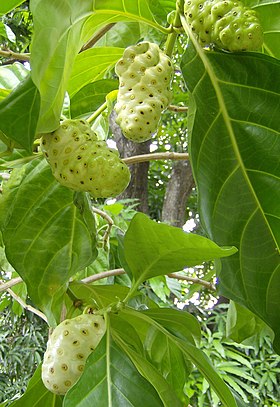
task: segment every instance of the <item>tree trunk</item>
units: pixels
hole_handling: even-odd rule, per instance
[[[148,206],[148,180],[149,162],[140,163],[129,165],[129,167],[131,174],[131,179],[129,184],[127,188],[123,193],[119,195],[119,199],[136,199],[139,201],[139,205],[137,206],[137,210],[147,214],[149,213]],[[130,157],[136,155],[146,154],[150,153],[150,148],[151,140],[143,143],[135,143],[125,138],[122,134],[120,127],[115,123],[116,113],[117,112],[113,111],[110,117],[110,125],[116,144],[122,158]]]
[[[187,200],[194,186],[194,181],[191,167],[189,161],[174,161],[172,168],[171,176],[167,186],[163,204],[162,215],[162,221],[174,226],[181,227],[183,226],[186,220],[186,208]]]

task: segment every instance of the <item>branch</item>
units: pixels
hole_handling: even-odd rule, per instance
[[[167,109],[175,112],[188,112],[188,108],[187,106],[183,106],[169,105]]]
[[[80,52],[82,52],[88,49],[93,47],[99,39],[100,39],[117,23],[111,23],[106,25],[102,28],[96,33],[94,35],[86,44],[82,47]]]
[[[199,284],[206,287],[208,289],[212,291],[216,291],[216,289],[215,285],[210,282],[194,277],[191,277],[182,275],[175,273],[171,273],[166,275],[169,276],[167,277],[181,280],[183,280],[194,283],[195,284]]]
[[[4,50],[0,49],[0,56],[7,58],[10,58],[15,60],[28,61],[30,60],[30,54],[26,53],[17,53],[10,50]]]
[[[128,165],[143,162],[155,160],[188,160],[189,158],[189,154],[187,153],[183,153],[167,152],[165,153],[155,153],[139,155],[134,156],[125,158],[122,158],[122,161]]]
[[[17,277],[15,278],[14,278],[5,283],[4,283],[0,281],[0,292],[1,292],[5,291],[18,284],[24,281],[20,278],[22,277]]]
[[[119,269],[115,269],[99,273],[85,278],[80,281],[84,283],[89,283],[100,280],[100,279],[107,278],[107,277],[121,275],[126,273],[124,269],[120,268]]]
[[[30,305],[26,304],[22,299],[9,288],[8,287],[7,291],[24,309],[31,312],[35,314],[41,318],[46,322],[48,323],[47,317],[40,311]]]

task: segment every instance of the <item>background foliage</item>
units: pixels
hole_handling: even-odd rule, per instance
[[[1,356],[4,362],[0,372],[3,405],[19,397],[26,388],[27,380],[37,368],[23,396],[12,403],[15,407],[49,405],[62,406],[86,405],[85,399],[100,406],[141,405],[166,405],[218,406],[220,402],[229,407],[249,405],[279,406],[279,357],[273,353],[271,345],[279,353],[279,181],[280,177],[279,152],[279,4],[278,0],[265,2],[245,1],[247,5],[257,10],[264,30],[264,45],[260,52],[231,53],[200,48],[181,13],[183,1],[147,0],[84,1],[82,5],[73,0],[37,0],[25,1],[4,0],[0,6],[0,131],[1,195],[0,206],[2,283],[20,275],[24,282],[14,287],[1,297]],[[114,66],[126,47],[141,40],[156,42],[172,56],[175,66],[173,107],[164,113],[157,136],[146,147],[148,152],[189,152],[196,186],[182,205],[186,229],[196,232],[188,235],[178,228],[154,221],[136,211],[139,201],[131,199],[114,201],[92,200],[85,194],[75,193],[56,183],[38,148],[41,133],[57,129],[61,118],[88,118],[93,112],[96,119],[92,125],[100,137],[113,143],[118,141],[110,117],[118,84]],[[97,349],[88,359],[85,371],[78,383],[62,398],[47,391],[41,380],[39,365],[45,348],[47,326],[28,311],[23,312],[17,301],[44,312],[50,325],[54,327],[62,319],[80,314],[86,305],[93,305],[106,314],[107,332]],[[157,221],[162,220],[169,182],[174,182],[174,164],[170,161],[151,161],[147,178],[149,215]],[[170,27],[168,14],[176,9],[180,35]],[[132,145],[120,152],[125,156],[136,155]],[[117,271],[100,280],[100,272]],[[230,305],[212,306],[231,299]],[[179,190],[189,180],[181,178]],[[27,368],[20,370],[20,362],[25,361]],[[218,293],[212,286],[218,282]]]

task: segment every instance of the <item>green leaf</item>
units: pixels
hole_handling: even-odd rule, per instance
[[[103,78],[106,71],[112,68],[118,60],[122,57],[124,49],[115,47],[99,47],[89,49],[77,55],[73,68],[71,76],[67,89],[70,96],[72,98],[74,94],[78,92],[81,88],[90,83],[95,82]]]
[[[85,86],[76,93],[71,99],[71,107],[70,105],[71,113],[71,117],[74,118],[90,115],[93,111],[97,110],[100,105],[104,103],[106,99],[106,95],[110,92],[118,88],[118,81],[109,79],[107,80],[100,80],[89,84]]]
[[[83,27],[83,33],[82,37],[84,42],[87,42],[93,35],[93,34],[103,26],[107,24],[115,23],[120,21],[129,22],[135,21],[148,24],[158,30],[166,32],[165,28],[158,24],[156,20],[153,12],[161,7],[160,2],[156,0],[143,0],[139,1],[123,0],[114,0],[114,3],[110,0],[95,0],[94,5],[94,12],[91,17],[88,18]],[[162,11],[157,13],[162,15]]]
[[[137,42],[141,36],[140,31],[139,22],[117,22],[96,44],[96,46],[101,47],[118,47],[125,48],[132,44]]]
[[[174,390],[164,378],[152,364],[148,362],[146,358],[139,354],[129,347],[122,341],[115,339],[124,352],[128,355],[139,372],[141,374],[151,383],[156,390],[160,397],[165,407],[171,406],[178,407],[182,407],[182,403],[177,396]]]
[[[71,275],[90,264],[97,255],[94,218],[89,203],[84,193],[80,198],[78,207],[73,204],[74,195],[73,191],[61,186],[53,177],[49,166],[45,160],[35,160],[19,169],[14,170],[10,179],[5,187],[3,196],[0,204],[1,224],[7,259],[27,284],[28,291],[34,303],[46,313],[51,324],[55,324],[54,317],[59,318],[61,303],[59,302],[66,289],[68,281]]]
[[[210,238],[222,245],[235,245],[239,250],[237,255],[222,260],[222,269],[219,277],[221,294],[244,305],[261,318],[274,329],[276,335],[274,347],[280,352],[280,305],[279,301],[280,267],[280,214],[279,210],[280,192],[280,168],[278,164],[280,152],[279,127],[280,89],[280,61],[257,53],[230,53],[197,51],[190,45],[183,59],[182,68],[184,77],[192,96],[192,103],[190,107],[190,127],[191,143],[190,150],[193,170],[200,196],[199,207],[201,220]]]
[[[156,321],[164,327],[169,331],[176,336],[180,337],[182,339],[186,339],[194,344],[200,342],[201,336],[201,330],[200,325],[196,318],[192,315],[187,312],[179,310],[168,308],[160,308],[158,309],[153,309],[142,311],[143,313]]]
[[[29,70],[24,67],[24,65],[18,62],[14,62],[16,63],[10,65],[4,66],[0,66],[0,88],[8,90],[12,90],[13,89],[29,75]]]
[[[8,137],[16,142],[26,150],[31,151],[32,146],[36,133],[37,123],[39,115],[40,103],[40,97],[37,89],[30,77],[28,77],[16,87],[14,91],[7,96],[4,100],[0,102],[0,130]]]
[[[92,11],[92,0],[85,0],[81,2],[74,0],[59,0],[59,8],[56,0],[33,0],[31,3],[31,11],[33,16],[34,26],[34,30],[32,42],[31,63],[32,69],[31,74],[33,80],[40,92],[42,102],[41,106],[40,119],[38,126],[38,132],[47,132],[52,131],[58,127],[66,89],[75,58],[84,43],[81,40],[81,30],[85,21]]]
[[[236,342],[240,343],[247,339],[251,337],[259,334],[266,333],[270,335],[273,340],[273,333],[267,325],[259,318],[248,309],[230,300],[230,303],[227,314],[226,326],[227,336]]]
[[[125,309],[121,311],[125,316],[128,322],[132,322],[136,330],[147,330],[144,325],[152,326],[167,336],[173,344],[181,350],[187,359],[194,363],[213,388],[219,397],[222,403],[227,407],[236,407],[236,403],[230,391],[207,357],[202,351],[201,349],[197,348],[186,338],[184,340],[176,336],[156,321],[152,319],[144,312],[140,312],[130,309]]]
[[[129,288],[125,286],[121,286],[116,284],[114,285],[86,285],[81,283],[71,282],[70,287],[73,292],[77,298],[82,300],[84,304],[88,304],[88,305],[96,303],[100,308],[104,308],[111,304],[111,303],[115,303],[124,299],[129,292]]]
[[[279,59],[280,57],[279,43],[280,37],[279,11],[279,1],[269,0],[265,2],[257,2],[254,0],[252,1],[250,0],[248,5],[253,7],[257,12],[263,29],[264,37],[264,42],[263,46],[264,50],[267,54]]]
[[[236,252],[234,247],[220,248],[213,242],[204,237],[194,234],[186,233],[181,229],[164,224],[157,223],[151,220],[145,215],[141,213],[137,213],[133,218],[125,235],[124,242],[125,258],[136,282],[135,285],[149,278],[170,273],[181,270],[185,267],[193,266],[212,259],[224,256],[229,256]]]
[[[151,326],[148,332],[144,345],[149,359],[155,367],[170,385],[180,399],[185,399],[184,389],[185,383],[188,375],[192,369],[192,366],[187,366],[183,355],[180,349],[173,344],[168,337]]]
[[[152,385],[144,378],[140,375],[130,360],[124,352],[111,338],[109,328],[107,332],[96,349],[87,360],[84,372],[78,382],[66,394],[63,405],[65,407],[84,407],[96,405],[99,407],[112,407],[116,406],[129,407],[143,407],[141,406],[153,407],[162,406],[162,403]]]
[[[1,4],[0,5],[0,15],[6,14],[7,13],[24,2],[26,0],[2,0]]]
[[[41,365],[36,370],[33,376],[30,380],[26,391],[22,397],[10,404],[10,407],[44,407],[48,406],[57,407],[61,407],[63,398],[60,396],[54,394],[47,390],[43,383],[41,379]]]

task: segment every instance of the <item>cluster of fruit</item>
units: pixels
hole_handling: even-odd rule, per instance
[[[186,0],[184,4],[184,13],[187,21],[190,26],[192,31],[197,35],[199,43],[203,46],[214,44],[218,47],[232,52],[241,51],[253,51],[261,48],[263,41],[263,34],[260,22],[255,11],[249,8],[244,6],[242,2],[238,0]]]
[[[75,384],[83,372],[86,361],[91,352],[95,350],[106,331],[104,318],[100,315],[84,314],[70,320],[65,320],[55,328],[48,341],[47,345],[47,349],[44,356],[42,367],[42,380],[47,389],[56,394],[63,395]]]

